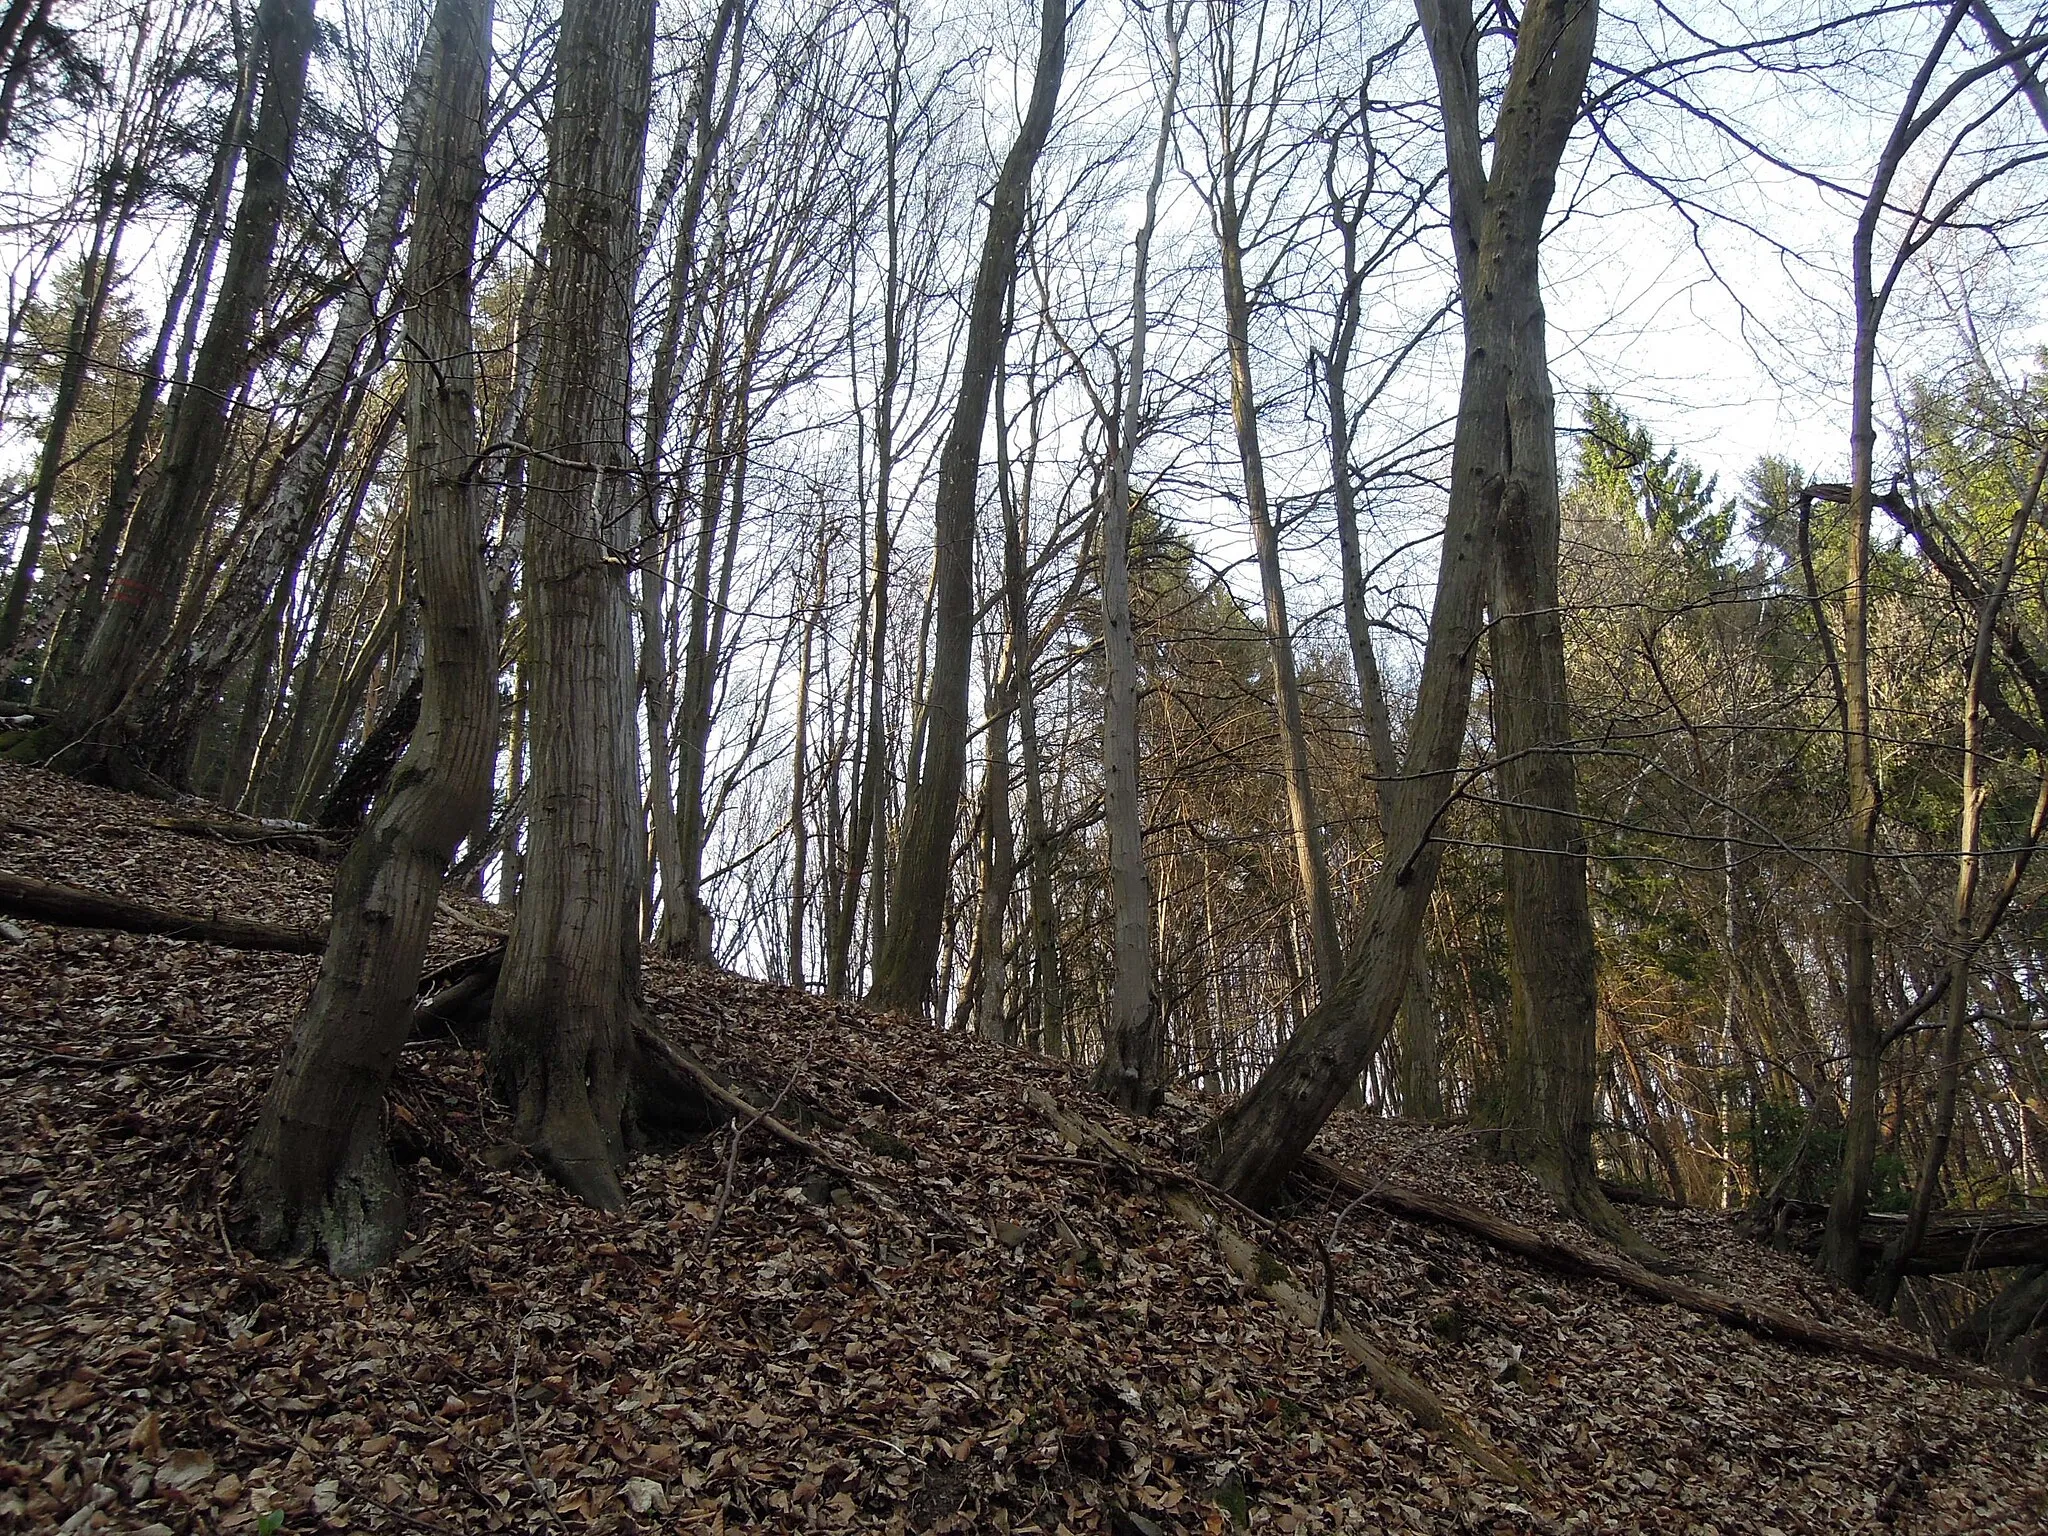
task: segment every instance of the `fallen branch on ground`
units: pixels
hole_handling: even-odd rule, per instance
[[[1395,1185],[1383,1185],[1321,1153],[1309,1152],[1302,1159],[1300,1170],[1310,1178],[1391,1213],[1459,1230],[1500,1250],[1557,1273],[1603,1279],[1649,1299],[1678,1306],[1772,1341],[2048,1400],[2048,1390],[2034,1388],[1891,1343],[1810,1321],[1770,1306],[1733,1297],[1654,1272],[1618,1254],[1576,1246],[1459,1203]]]
[[[314,828],[302,826],[276,826],[254,819],[230,819],[185,815],[164,815],[150,818],[149,825],[155,828],[189,836],[208,838],[239,846],[273,847],[325,860],[338,859],[346,851],[347,841]]]

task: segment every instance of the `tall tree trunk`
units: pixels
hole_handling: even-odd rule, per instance
[[[231,407],[246,383],[252,336],[269,294],[273,255],[284,210],[303,106],[308,62],[316,30],[311,0],[261,0],[256,17],[257,46],[265,64],[261,106],[248,143],[246,173],[224,278],[188,389],[182,390],[153,487],[138,509],[113,583],[77,672],[59,693],[59,704],[75,723],[115,748],[108,765],[117,776],[125,773],[130,745],[120,728],[105,733],[126,698],[132,697],[172,629],[184,580],[199,542],[229,434]]]
[[[1970,10],[1970,0],[1955,0],[1909,91],[1879,161],[1851,243],[1854,322],[1851,381],[1848,568],[1845,575],[1840,653],[1840,691],[1848,814],[1841,922],[1845,977],[1844,1013],[1849,1089],[1842,1158],[1822,1242],[1821,1265],[1844,1284],[1858,1288],[1865,1277],[1860,1235],[1877,1155],[1883,1043],[1875,1005],[1876,836],[1882,801],[1874,766],[1868,652],[1868,583],[1876,429],[1874,415],[1877,336],[1887,301],[1911,249],[1902,244],[1882,282],[1874,273],[1877,230],[1904,157],[1928,125],[1919,109],[1939,62]]]
[[[624,1206],[618,1172],[627,1150],[633,1026],[638,1014],[642,848],[632,598],[628,585],[637,533],[637,495],[628,440],[628,345],[651,76],[653,10],[650,0],[566,0],[559,33],[544,237],[549,254],[526,547],[531,778],[524,886],[495,998],[489,1052],[494,1074],[514,1110],[516,1134],[575,1195],[606,1209]]]
[[[828,537],[826,521],[821,508],[811,602],[803,618],[791,763],[790,825],[792,844],[792,866],[787,938],[787,981],[800,990],[807,987],[805,959],[809,844],[809,722],[815,636],[822,617],[828,577]]]
[[[421,716],[393,782],[338,873],[329,938],[316,988],[272,1085],[241,1165],[241,1198],[256,1245],[267,1251],[322,1252],[337,1274],[357,1274],[386,1260],[404,1234],[404,1199],[382,1132],[382,1099],[410,1024],[413,996],[448,860],[488,792],[496,738],[497,645],[484,571],[479,490],[472,475],[478,445],[471,318],[474,238],[482,186],[491,0],[437,0],[432,45],[439,56],[409,268],[409,289],[415,298],[406,322],[408,467],[427,654]]]
[[[96,529],[88,557],[84,585],[62,623],[44,677],[44,684],[62,684],[74,673],[77,658],[97,624],[104,598],[129,522],[145,452],[167,377],[173,343],[180,331],[180,322],[201,308],[225,227],[231,185],[247,132],[256,78],[245,64],[238,76],[236,93],[171,288],[148,365],[140,381],[136,402],[111,476],[107,506]],[[177,370],[181,378],[187,357],[180,354]]]
[[[1181,65],[1180,39],[1186,13],[1168,4],[1162,19],[1167,71],[1141,221],[1135,238],[1131,312],[1132,336],[1124,372],[1122,397],[1114,405],[1109,473],[1105,476],[1101,580],[1106,678],[1103,730],[1105,818],[1109,844],[1112,915],[1112,979],[1102,1056],[1094,1072],[1094,1087],[1131,1113],[1152,1113],[1164,1095],[1167,1035],[1153,986],[1152,905],[1145,864],[1139,777],[1138,673],[1129,585],[1132,498],[1131,476],[1144,402],[1144,376],[1149,323],[1148,298],[1149,260],[1177,104]]]
[[[107,302],[117,276],[118,249],[129,208],[123,205],[119,223],[114,222],[118,168],[111,166],[102,171],[104,184],[66,341],[66,349],[37,467],[21,555],[0,611],[0,687],[7,679],[40,562],[69,434],[92,363]]]
[[[1952,1137],[1962,1073],[1962,1048],[1970,1017],[1971,973],[1974,960],[2016,892],[2048,820],[2048,756],[2037,756],[2038,794],[2028,832],[1989,911],[1980,916],[1975,909],[1981,862],[1979,839],[1987,787],[1983,781],[1982,726],[1986,690],[1996,685],[1991,672],[1999,615],[2012,586],[2021,553],[2048,470],[2048,451],[2044,451],[2011,527],[1996,579],[1981,600],[1964,700],[1958,865],[1953,906],[1946,1021],[1942,1036],[1933,1119],[1906,1225],[1885,1253],[1872,1285],[1872,1301],[1888,1312],[1895,1300],[1905,1267],[1925,1235],[1939,1193],[1940,1179]]]
[[[1371,764],[1384,819],[1386,786],[1401,771],[1390,707],[1378,663],[1367,610],[1356,491],[1350,461],[1353,432],[1348,387],[1350,363],[1362,317],[1365,273],[1358,260],[1358,226],[1365,212],[1337,192],[1333,170],[1325,169],[1331,219],[1340,237],[1344,266],[1330,347],[1322,365],[1330,470],[1339,546],[1342,608]],[[1426,940],[1419,940],[1401,1009],[1397,1085],[1403,1114],[1432,1122],[1443,1115],[1439,1028],[1426,957]],[[1337,148],[1333,137],[1329,165],[1334,168]]]
[[[1421,0],[1418,8],[1437,63],[1453,166],[1453,229],[1460,267],[1474,273],[1464,317],[1466,350],[1442,557],[1407,758],[1387,818],[1389,847],[1350,962],[1336,987],[1288,1038],[1258,1081],[1207,1133],[1206,1172],[1211,1179],[1252,1204],[1267,1201],[1383,1042],[1400,1006],[1442,851],[1432,834],[1454,796],[1470,701],[1473,657],[1494,562],[1495,529],[1503,504],[1545,494],[1529,478],[1554,461],[1547,446],[1525,442],[1528,414],[1510,412],[1518,354],[1532,346],[1540,359],[1544,324],[1537,259],[1543,221],[1589,68],[1598,7],[1578,0],[1534,0],[1523,13],[1507,87],[1495,127],[1492,172],[1480,180],[1477,109],[1463,60],[1477,51],[1473,20],[1462,0]]]
[[[971,296],[959,392],[940,462],[935,504],[936,654],[924,703],[927,741],[902,829],[882,945],[869,1001],[876,1008],[920,1012],[930,999],[937,964],[949,867],[965,763],[974,614],[974,545],[981,444],[994,378],[1004,342],[1007,298],[1016,270],[1032,173],[1051,126],[1065,60],[1067,0],[1042,0],[1039,49],[1030,100],[991,197],[989,219]]]
[[[1295,861],[1307,918],[1310,953],[1318,1000],[1330,996],[1342,969],[1341,944],[1330,887],[1322,829],[1315,805],[1298,675],[1286,600],[1279,541],[1268,498],[1250,352],[1251,303],[1243,271],[1242,211],[1238,204],[1236,122],[1226,107],[1218,184],[1212,211],[1219,247],[1232,415],[1263,596],[1268,655],[1273,672],[1274,699]]]

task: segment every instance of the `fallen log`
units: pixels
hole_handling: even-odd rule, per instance
[[[1475,1465],[1501,1481],[1531,1493],[1539,1488],[1535,1474],[1517,1458],[1496,1446],[1349,1322],[1332,1315],[1327,1303],[1298,1284],[1290,1268],[1267,1249],[1252,1241],[1233,1223],[1234,1203],[1208,1196],[1200,1179],[1158,1166],[1111,1132],[1033,1089],[1029,1099],[1068,1143],[1102,1152],[1132,1172],[1170,1185],[1166,1203],[1186,1223],[1214,1238],[1229,1269],[1258,1294],[1308,1328],[1325,1332],[1365,1373],[1381,1396],[1407,1413],[1423,1430],[1448,1438]]]
[[[1936,1213],[1915,1253],[1903,1264],[1903,1273],[1915,1275],[1949,1274],[2048,1263],[2048,1211],[1985,1210]],[[1811,1202],[1779,1201],[1741,1217],[1752,1232],[1810,1256],[1818,1250],[1826,1206]],[[1868,1213],[1859,1232],[1859,1245],[1873,1266],[1901,1231],[1906,1219],[1902,1213]]]
[[[206,942],[237,949],[308,954],[319,953],[326,945],[326,932],[291,929],[233,918],[209,917],[157,908],[59,883],[44,881],[0,870],[0,913],[55,925],[104,929]]]
[[[1353,1199],[1397,1215],[1461,1231],[1499,1250],[1556,1273],[1609,1281],[1648,1299],[1677,1306],[1772,1341],[2046,1400],[2048,1393],[1913,1349],[1808,1320],[1767,1305],[1734,1297],[1654,1272],[1619,1254],[1577,1246],[1442,1197],[1370,1179],[1361,1172],[1313,1150],[1305,1155],[1300,1166],[1306,1176]]]

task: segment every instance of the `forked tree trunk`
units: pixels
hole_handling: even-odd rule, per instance
[[[407,279],[411,303],[406,323],[408,473],[419,573],[425,652],[421,715],[396,774],[338,873],[329,935],[316,988],[271,1088],[241,1165],[241,1199],[255,1245],[269,1252],[321,1252],[337,1274],[358,1274],[386,1260],[404,1234],[404,1197],[384,1137],[382,1100],[410,1024],[414,994],[446,866],[488,792],[496,741],[497,643],[482,554],[481,491],[472,474],[477,450],[472,304],[474,238],[482,184],[491,0],[438,0],[429,44],[438,57]]]
[[[876,1008],[919,1012],[931,998],[940,946],[949,867],[965,768],[974,617],[973,560],[981,446],[993,384],[1006,333],[1006,303],[1016,269],[1032,172],[1049,133],[1065,61],[1067,0],[1043,0],[1033,88],[1023,121],[998,175],[970,303],[959,391],[940,461],[935,508],[935,654],[925,701],[926,748],[911,758],[921,769],[906,809],[870,1002]]]
[[[1544,325],[1537,257],[1543,221],[1589,68],[1598,7],[1580,0],[1535,0],[1523,12],[1511,71],[1494,132],[1495,154],[1488,177],[1453,178],[1454,230],[1461,270],[1472,271],[1464,320],[1466,348],[1441,565],[1408,753],[1387,813],[1387,855],[1362,922],[1353,957],[1332,993],[1294,1031],[1252,1089],[1208,1130],[1204,1172],[1234,1195],[1255,1205],[1269,1199],[1382,1043],[1398,1012],[1442,852],[1432,833],[1458,788],[1456,770],[1469,713],[1473,659],[1494,566],[1495,529],[1503,506],[1545,494],[1530,479],[1553,461],[1546,446],[1524,442],[1530,421],[1510,415],[1517,355],[1534,344],[1539,359]],[[1471,11],[1457,0],[1421,0],[1419,10],[1437,62],[1453,165],[1479,166],[1477,109],[1462,61],[1477,44]]]
[[[1494,729],[1513,996],[1507,1068],[1496,1106],[1505,1149],[1536,1174],[1561,1206],[1632,1250],[1643,1246],[1601,1194],[1592,1154],[1597,1013],[1595,946],[1586,887],[1585,851],[1578,816],[1558,584],[1559,501],[1554,408],[1537,271],[1537,239],[1517,243],[1507,282],[1529,296],[1500,362],[1506,373],[1505,434],[1491,439],[1489,471],[1506,485],[1499,512],[1491,583]],[[1425,28],[1444,103],[1461,300],[1468,316],[1487,305],[1489,269],[1462,256],[1473,247],[1471,221],[1483,198],[1478,103],[1481,87],[1468,7],[1434,0],[1425,14]]]
[[[642,840],[631,575],[638,494],[628,440],[628,342],[650,87],[653,16],[650,0],[566,0],[560,28],[544,236],[549,256],[525,550],[531,761],[524,885],[495,999],[488,1044],[493,1071],[515,1114],[515,1134],[573,1193],[602,1208],[624,1205],[618,1172],[625,1156],[639,976]]]

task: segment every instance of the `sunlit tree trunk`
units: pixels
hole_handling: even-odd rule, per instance
[[[1495,530],[1505,505],[1547,493],[1530,480],[1552,461],[1549,445],[1525,441],[1532,416],[1510,410],[1521,355],[1542,359],[1543,314],[1537,258],[1544,217],[1589,68],[1598,9],[1572,0],[1538,0],[1525,9],[1494,136],[1494,162],[1481,179],[1477,112],[1464,59],[1477,42],[1470,11],[1454,0],[1421,0],[1420,13],[1436,59],[1453,167],[1454,232],[1465,293],[1465,359],[1439,576],[1407,756],[1387,818],[1387,856],[1362,919],[1355,953],[1334,991],[1288,1037],[1256,1084],[1206,1132],[1205,1172],[1248,1203],[1266,1202],[1384,1041],[1397,1013],[1442,854],[1432,835],[1454,792],[1470,705],[1473,658],[1495,564]]]

